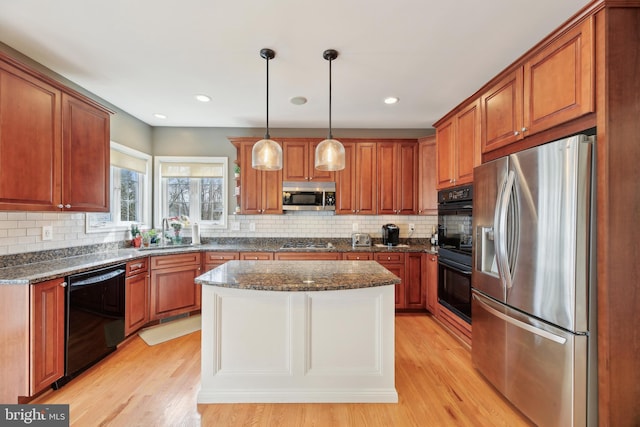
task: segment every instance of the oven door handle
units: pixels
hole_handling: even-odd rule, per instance
[[[471,268],[463,264],[458,263],[454,261],[439,258],[438,263],[459,273],[464,275],[469,276],[472,274]]]

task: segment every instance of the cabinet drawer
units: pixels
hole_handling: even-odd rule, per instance
[[[318,252],[320,253],[312,252],[280,252],[275,254],[275,259],[278,260],[342,260],[341,253],[335,252]]]
[[[148,258],[142,258],[137,260],[128,262],[126,265],[126,277],[128,277],[144,272],[148,271]]]
[[[151,257],[151,270],[156,269],[167,268],[177,266],[189,265],[194,264],[199,265],[201,261],[201,256],[200,252],[192,252],[190,253],[176,254],[172,255],[156,256]]]
[[[374,259],[379,262],[384,263],[405,263],[405,253],[384,253],[374,253]]]
[[[373,260],[373,253],[369,252],[351,252],[347,253],[343,253],[343,260]]]
[[[211,263],[215,264],[219,264],[220,261],[239,260],[239,253],[235,252],[205,252],[204,257],[205,255],[204,263],[207,264]]]
[[[273,253],[271,252],[243,252],[245,253],[240,253],[240,259],[243,260],[273,260],[274,258]]]

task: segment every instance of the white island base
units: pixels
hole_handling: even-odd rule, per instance
[[[278,403],[341,402],[396,403],[398,399],[395,383],[394,348],[394,285],[352,289],[304,292],[251,290],[202,285],[202,352],[201,389],[198,395],[198,403]]]

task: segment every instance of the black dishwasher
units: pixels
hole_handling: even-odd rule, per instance
[[[65,347],[65,376],[53,384],[53,388],[57,389],[116,349],[117,345],[124,340],[125,294],[125,265],[117,265],[109,267],[68,276],[67,278]]]

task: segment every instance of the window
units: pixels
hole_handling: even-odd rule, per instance
[[[150,209],[151,201],[150,180],[151,156],[111,141],[110,161],[111,165],[110,171],[111,197],[111,209],[109,213],[87,213],[86,218],[86,232],[102,232],[128,229],[132,223],[136,223],[142,228],[150,228]]]
[[[228,159],[224,157],[155,157],[155,187],[159,189],[155,210],[155,223],[157,228],[161,227],[162,218],[170,217],[185,216],[189,217],[190,221],[199,223],[202,228],[225,228],[227,215],[227,175]]]

